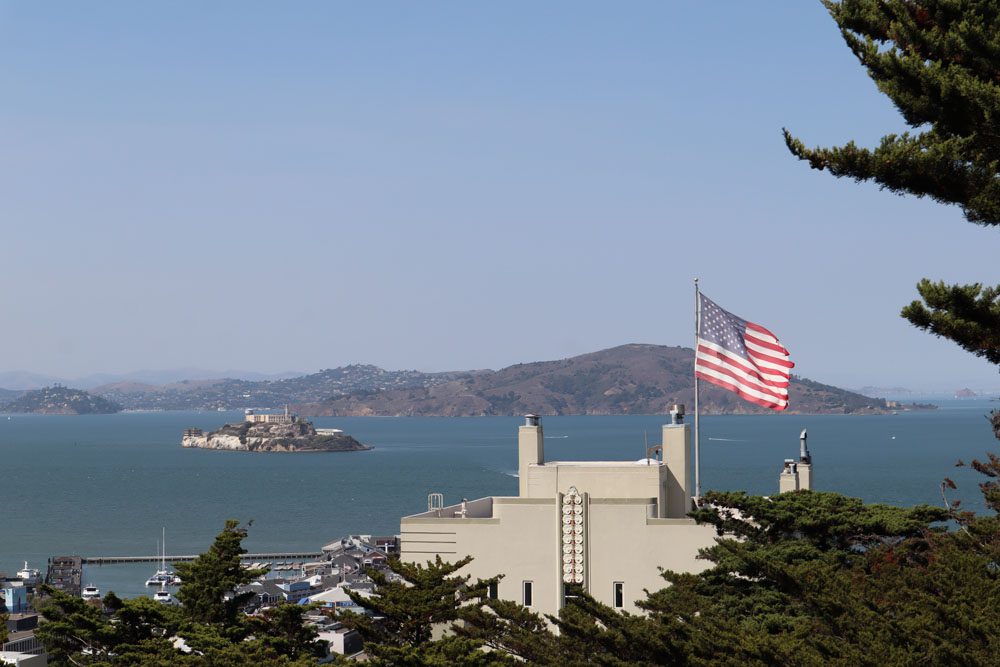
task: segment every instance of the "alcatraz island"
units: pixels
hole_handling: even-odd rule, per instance
[[[257,452],[329,452],[362,451],[373,449],[337,429],[316,429],[312,423],[290,413],[287,406],[282,413],[259,412],[253,409],[246,409],[244,422],[226,424],[217,430],[206,433],[196,427],[184,430],[181,443],[182,447]]]

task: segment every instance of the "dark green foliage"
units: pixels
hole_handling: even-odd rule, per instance
[[[101,605],[89,603],[46,586],[43,590],[44,598],[39,605],[39,610],[45,619],[36,632],[49,654],[51,664],[156,664],[137,661],[139,656],[173,653],[174,649],[164,637],[172,634],[180,624],[177,610],[157,603],[148,598],[138,598],[124,601],[109,593]]]
[[[895,192],[929,196],[942,202],[960,205],[969,221],[987,225],[1000,224],[1000,128],[996,125],[1000,102],[1000,12],[995,0],[824,0],[847,44],[878,87],[890,99],[917,134],[887,135],[876,149],[859,148],[852,142],[838,148],[809,149],[785,131],[788,149],[815,168],[828,170],[834,175],[874,181]]]
[[[346,612],[337,613],[336,618],[361,634],[372,665],[481,665],[506,663],[506,657],[501,654],[481,651],[482,641],[449,633],[435,640],[433,635],[444,633],[459,617],[461,609],[479,604],[494,579],[470,582],[470,576],[454,574],[473,559],[467,557],[454,563],[446,563],[439,558],[425,565],[406,563],[394,558],[388,561],[389,570],[403,580],[390,580],[386,573],[374,569],[367,572],[375,583],[372,595],[367,597],[352,591],[347,593],[355,603],[369,611],[372,616]]]
[[[705,505],[691,515],[698,521],[716,526],[719,534],[751,539],[756,543],[779,544],[790,541],[809,545],[821,551],[835,550],[844,551],[876,546],[891,538],[915,537],[923,533],[931,523],[948,519],[948,510],[924,505],[910,508],[864,503],[859,499],[828,492],[804,491],[799,493],[786,493],[771,497],[752,496],[743,492],[710,492],[705,495]],[[745,517],[753,517],[753,522],[748,522]]]
[[[924,302],[914,301],[902,310],[902,315],[916,326],[938,336],[952,340],[968,351],[985,358],[994,364],[1000,365],[1000,287],[984,287],[979,284],[961,286],[949,285],[924,279],[918,283],[917,288]]]
[[[294,659],[309,657],[322,657],[325,653],[323,645],[317,641],[317,632],[313,626],[304,625],[304,616],[309,607],[296,604],[281,604],[264,610],[259,615],[248,618],[248,626],[252,636],[265,648],[283,656]]]
[[[458,635],[472,640],[497,653],[504,653],[529,663],[544,664],[549,657],[559,657],[571,665],[569,654],[559,650],[558,639],[548,632],[548,624],[544,618],[515,602],[497,599],[485,601],[482,605],[470,606],[461,610],[462,623],[455,626],[455,631]]]
[[[875,150],[859,148],[852,142],[838,149],[809,149],[785,131],[788,149],[813,167],[858,180],[871,180],[894,192],[914,194],[961,206],[968,221],[985,225],[1000,225],[1000,17],[1000,5],[994,0],[847,0],[825,3],[848,44],[881,91],[889,97],[918,134],[888,135]],[[951,506],[949,514],[961,529],[947,534],[938,532],[869,548],[840,562],[827,580],[839,582],[824,601],[814,586],[801,586],[795,600],[820,600],[808,644],[826,647],[825,657],[862,664],[996,664],[1000,589],[997,579],[1000,559],[1000,525],[995,514],[1000,507],[1000,459],[990,453],[988,461],[972,461],[972,467],[988,478],[979,486],[993,515],[980,517]],[[924,279],[918,285],[919,299],[904,308],[901,314],[915,326],[952,341],[995,364],[1000,364],[1000,287],[949,285]],[[989,416],[996,436],[1000,439],[1000,411]],[[955,487],[948,479],[941,488]]]
[[[925,506],[909,509],[872,505],[833,494],[802,491],[766,499],[742,494],[707,494],[708,507],[698,512],[699,518],[726,530],[727,535],[702,554],[713,566],[700,575],[664,573],[670,587],[654,593],[641,605],[650,612],[650,622],[672,629],[668,636],[684,644],[684,660],[677,664],[826,665],[992,664],[1000,635],[1000,589],[992,563],[997,555],[972,545],[978,539],[983,545],[998,534],[993,518],[968,518],[967,524],[986,531],[979,539],[973,531],[946,532],[938,523],[952,515],[949,511]]]
[[[263,572],[250,570],[242,567],[240,558],[246,551],[241,545],[247,534],[246,528],[241,528],[237,520],[228,520],[223,531],[219,534],[208,551],[189,563],[176,563],[176,570],[183,582],[177,594],[186,619],[195,623],[220,625],[232,629],[236,628],[240,612],[252,594],[229,595],[237,586],[249,583]]]
[[[325,651],[317,641],[315,629],[303,625],[304,606],[282,604],[252,618],[241,613],[242,597],[224,599],[234,586],[258,574],[239,567],[245,529],[239,528],[237,521],[228,521],[209,551],[191,563],[177,568],[184,578],[183,599],[191,603],[190,608],[166,606],[145,597],[122,600],[110,592],[99,606],[46,587],[39,609],[45,618],[36,633],[48,652],[52,665],[72,665],[166,667],[190,665],[228,667],[259,665],[295,667],[314,664]],[[176,638],[182,639],[191,651],[184,653],[173,645]]]
[[[938,201],[961,206],[968,221],[989,226],[1000,224],[1000,8],[994,0],[823,0],[848,45],[883,94],[889,97],[916,134],[886,135],[875,149],[861,148],[851,142],[836,148],[808,148],[785,129],[784,136],[789,150],[812,167],[859,181],[873,181],[895,193],[929,196]],[[916,326],[956,342],[965,349],[1000,365],[1000,288],[983,288],[980,284],[953,286],[922,280],[917,287],[924,302],[914,301],[901,314]]]
[[[70,596],[44,585],[41,592],[47,597],[37,605],[38,610],[46,620],[40,625],[35,634],[43,644],[52,662],[59,664],[68,662],[70,656],[80,653],[84,649],[99,655],[106,653],[108,646],[111,642],[111,631],[100,608],[89,604],[77,597]]]
[[[912,665],[991,665],[1000,649],[1000,586],[997,582],[997,526],[994,517],[962,516],[963,530],[948,532],[939,522],[955,515],[948,510],[923,506],[910,509],[868,504],[832,493],[798,492],[765,499],[741,493],[711,493],[697,516],[727,533],[702,554],[711,566],[701,574],[664,573],[668,587],[653,593],[641,605],[649,616],[622,614],[573,589],[559,618],[543,618],[512,602],[494,601],[461,611],[464,624],[454,630],[461,636],[477,640],[492,650],[537,665]],[[1000,474],[1000,459],[973,465],[994,475]],[[550,624],[558,628],[558,635],[546,631]]]

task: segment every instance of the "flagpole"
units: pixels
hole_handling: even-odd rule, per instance
[[[699,380],[697,374],[697,359],[698,339],[700,332],[700,303],[699,280],[694,278],[695,298],[695,363],[694,390],[694,459],[695,505],[699,505],[701,493],[700,470],[700,422],[699,399]]]

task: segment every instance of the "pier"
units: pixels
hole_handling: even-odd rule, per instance
[[[286,552],[264,553],[250,553],[244,554],[240,557],[241,561],[256,562],[291,561],[314,560],[323,557],[323,552]],[[161,562],[161,556],[104,556],[82,557],[82,565],[101,565],[139,563],[157,563]],[[199,557],[199,553],[190,555],[176,555],[164,557],[167,562],[187,562],[192,561]]]
[[[81,592],[82,565],[85,560],[77,556],[57,556],[49,559],[45,582],[57,589],[72,596],[78,596]]]

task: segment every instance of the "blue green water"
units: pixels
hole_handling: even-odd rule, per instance
[[[253,522],[246,545],[250,551],[315,550],[332,539],[351,533],[397,533],[399,516],[424,510],[428,492],[443,492],[447,501],[516,493],[516,418],[319,418],[316,426],[341,428],[376,449],[370,452],[323,454],[257,454],[184,449],[179,446],[181,430],[192,425],[209,430],[241,416],[237,413],[134,413],[102,416],[18,416],[0,419],[0,571],[15,572],[25,559],[42,570],[48,557],[61,554],[135,555],[156,553],[161,526],[166,528],[168,553],[196,553],[205,549],[228,517]],[[704,489],[743,489],[757,493],[774,493],[782,459],[797,455],[799,430],[808,427],[817,487],[892,504],[940,503],[939,481],[949,475],[960,485],[958,496],[977,506],[976,475],[953,464],[999,448],[983,416],[999,404],[986,401],[950,401],[937,411],[881,416],[731,416],[702,418],[702,476]],[[546,459],[638,459],[643,457],[645,432],[657,443],[664,416],[580,417],[544,417]],[[142,584],[154,565],[87,567],[84,581],[127,596],[148,593]]]

